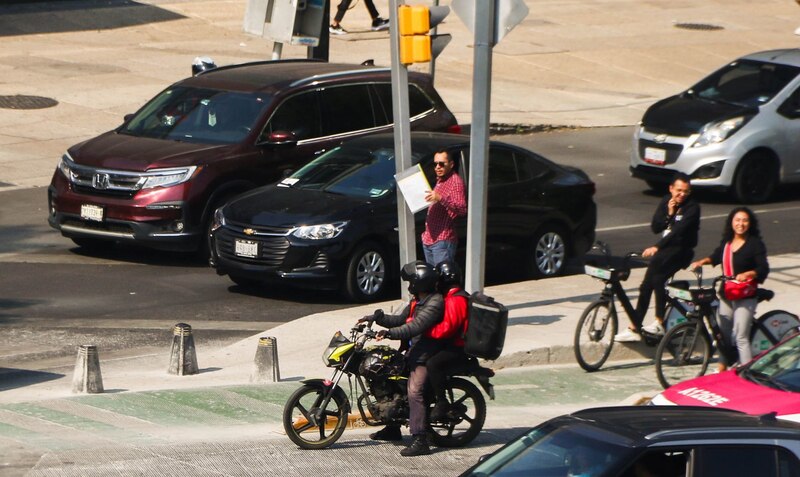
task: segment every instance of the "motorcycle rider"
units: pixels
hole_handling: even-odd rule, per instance
[[[436,397],[436,402],[430,414],[431,421],[439,421],[444,419],[449,409],[449,404],[446,397],[446,381],[449,371],[467,362],[468,357],[464,351],[464,337],[467,325],[468,309],[468,295],[462,288],[462,274],[456,262],[448,260],[438,264],[435,268],[439,276],[438,287],[444,298],[444,316],[442,321],[430,329],[429,336],[442,341],[442,348],[426,361],[426,365],[428,372],[428,378]]]
[[[413,439],[410,445],[399,453],[403,456],[417,456],[431,453],[427,438],[426,406],[424,398],[424,388],[427,378],[426,360],[440,349],[441,342],[428,336],[428,331],[443,319],[444,303],[442,295],[436,291],[438,275],[433,266],[423,261],[416,261],[405,265],[401,271],[401,279],[409,282],[408,290],[413,296],[408,305],[397,315],[386,315],[380,312],[359,320],[374,319],[376,323],[389,329],[378,332],[378,340],[385,338],[401,340],[401,351],[405,351],[405,355],[410,371],[408,382],[409,426]],[[383,429],[370,435],[373,440],[402,440],[399,426],[389,424]]]

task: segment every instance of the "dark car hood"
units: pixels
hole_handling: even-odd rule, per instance
[[[69,148],[69,154],[77,164],[95,167],[143,172],[154,168],[180,167],[205,163],[210,158],[224,156],[234,149],[237,145],[212,145],[139,137],[121,134],[111,131]]]
[[[333,221],[346,220],[364,215],[374,205],[373,201],[315,190],[296,189],[271,185],[256,189],[238,197],[225,206],[224,213],[226,220],[242,225],[281,227],[322,224]]]
[[[685,94],[669,97],[654,104],[646,111],[641,123],[651,132],[685,136],[699,132],[704,125],[710,122],[723,120],[738,116],[757,113],[756,109],[732,104],[709,101]]]

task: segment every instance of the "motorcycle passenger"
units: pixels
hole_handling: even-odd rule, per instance
[[[405,265],[401,271],[401,279],[409,282],[408,290],[413,296],[408,305],[398,315],[385,315],[381,313],[374,316],[376,323],[389,329],[378,332],[378,339],[388,338],[402,341],[400,351],[404,351],[410,371],[408,382],[409,426],[413,439],[410,445],[401,451],[401,456],[414,456],[431,454],[426,433],[426,407],[424,397],[424,387],[427,380],[426,360],[440,348],[440,342],[429,337],[427,333],[431,328],[442,320],[444,308],[443,296],[436,291],[438,276],[433,266],[423,261],[417,261]],[[375,440],[401,440],[401,436],[399,426],[389,426],[369,436]]]
[[[442,349],[429,358],[426,364],[428,372],[428,378],[436,397],[436,402],[430,416],[431,421],[440,421],[444,419],[449,409],[449,404],[446,397],[446,382],[449,371],[466,362],[468,358],[464,351],[464,337],[467,325],[468,309],[468,295],[462,288],[462,274],[457,264],[450,260],[439,263],[436,267],[439,277],[438,287],[444,298],[444,319],[430,330],[429,337],[442,341]]]

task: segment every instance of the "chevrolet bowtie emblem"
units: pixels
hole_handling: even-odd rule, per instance
[[[257,232],[253,229],[251,228],[247,228],[243,230],[243,233],[249,236],[249,235],[253,235]]]
[[[655,142],[660,144],[665,142],[666,141],[668,136],[665,134],[660,134],[656,136],[655,135],[654,140]]]

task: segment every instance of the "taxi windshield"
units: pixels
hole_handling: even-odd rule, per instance
[[[800,334],[798,334],[780,344],[753,362],[741,372],[742,376],[765,385],[788,391],[800,392]]]

